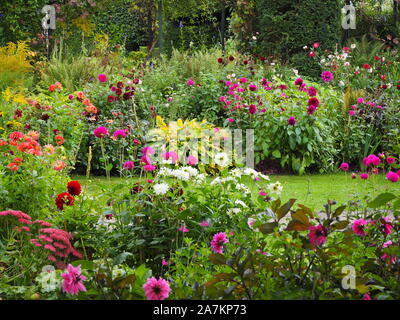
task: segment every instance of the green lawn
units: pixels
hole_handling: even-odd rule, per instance
[[[386,180],[384,175],[374,176],[367,181],[362,180],[359,178],[352,180],[350,174],[345,175],[343,172],[336,174],[325,174],[297,176],[293,175],[270,175],[271,182],[279,181],[283,184],[282,200],[284,201],[293,198],[297,199],[297,203],[300,203],[318,210],[323,208],[323,204],[328,200],[336,200],[339,204],[343,204],[350,200],[354,200],[362,198],[367,195],[375,196],[382,192],[389,192],[400,193],[400,183],[392,183]],[[73,179],[79,180],[84,188],[91,194],[97,194],[101,193],[102,188],[107,188],[117,184],[121,180],[117,177],[113,177],[109,182],[105,177],[92,177],[88,180],[83,176],[74,176]],[[134,178],[132,182],[140,180],[138,178]],[[128,192],[128,190],[121,190],[121,192]]]

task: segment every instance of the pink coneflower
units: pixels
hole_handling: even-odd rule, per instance
[[[196,164],[197,166],[198,160],[195,156],[191,155],[190,154],[187,158],[187,164],[190,165],[195,166]]]
[[[221,232],[214,235],[212,240],[211,243],[211,247],[213,252],[222,254],[224,246],[224,244],[229,242],[229,241],[225,232]]]
[[[108,135],[108,131],[106,127],[101,126],[101,127],[96,128],[93,133],[94,133],[94,135],[98,138],[103,138]]]
[[[349,113],[350,116],[353,116],[357,113],[353,110],[350,110]]]
[[[326,241],[326,240],[328,233],[327,229],[322,225],[321,224],[317,226],[310,226],[309,229],[310,230],[307,236],[309,239],[310,243],[314,245],[315,246],[319,246],[323,245]]]
[[[188,86],[193,86],[194,85],[194,81],[191,79],[190,78],[187,82]]]
[[[129,171],[133,170],[134,166],[134,165],[133,161],[126,161],[123,165],[123,167],[124,169]]]
[[[343,162],[340,166],[340,169],[343,171],[348,171],[349,169],[349,164],[344,162],[344,164]]]
[[[363,159],[363,165],[367,167],[371,165],[371,164],[375,166],[379,166],[381,162],[380,158],[375,155],[372,154]]]
[[[297,122],[295,118],[293,117],[291,117],[287,120],[288,124],[289,125],[294,126],[296,123]]]
[[[352,228],[355,234],[359,236],[365,236],[366,234],[365,230],[368,223],[366,220],[362,219],[357,219],[359,220],[355,220],[352,225]]]
[[[369,177],[370,176],[366,173],[362,173],[361,175],[360,173],[360,178],[363,180],[367,180]]]
[[[143,286],[144,291],[146,296],[148,300],[164,300],[169,297],[169,296],[171,289],[168,282],[165,279],[161,278],[157,280],[155,277],[150,277],[152,278],[147,279],[147,281]]]
[[[162,266],[168,266],[168,264],[169,264],[167,260],[163,259],[162,260]]]
[[[399,179],[399,178],[398,174],[392,171],[391,171],[387,173],[386,178],[390,181],[394,183],[398,181]]]
[[[267,196],[267,193],[263,190],[262,189],[259,193],[260,196]]]
[[[152,163],[150,157],[148,155],[144,154],[140,159],[140,162],[146,165],[150,165]]]
[[[242,83],[246,83],[247,82],[247,78],[243,77],[239,79],[239,82]]]
[[[329,71],[324,71],[323,73],[322,71],[321,77],[324,82],[328,82],[332,81],[333,77],[332,73]]]
[[[119,129],[115,131],[113,135],[116,138],[126,138],[126,134],[125,130],[124,130]]]
[[[178,231],[180,231],[184,233],[187,233],[189,231],[183,224],[179,229],[178,227]]]
[[[107,81],[107,76],[104,74],[99,74],[98,79],[99,81],[103,83]]]
[[[64,280],[63,287],[63,291],[72,295],[76,295],[81,291],[83,292],[87,290],[86,289],[82,281],[87,280],[85,276],[81,274],[80,265],[76,267],[74,267],[70,264],[69,264],[66,272],[60,275],[62,276]]]
[[[206,220],[205,220],[200,223],[198,224],[202,227],[208,227],[209,225],[208,221]]]
[[[358,98],[357,101],[358,104],[364,104],[365,100],[362,98]]]

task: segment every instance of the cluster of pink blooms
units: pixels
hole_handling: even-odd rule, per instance
[[[224,245],[225,244],[229,242],[229,241],[225,232],[221,232],[214,235],[212,240],[211,243],[211,248],[214,253],[218,253],[221,254],[223,253]]]
[[[228,91],[228,96],[222,96],[218,99],[223,104],[223,108],[227,110],[230,114],[236,112],[239,110],[246,110],[253,115],[257,113],[265,113],[268,109],[260,107],[264,105],[264,103],[260,95],[257,95],[258,86],[253,83],[247,84],[249,79],[242,77],[236,82],[229,80],[224,82]],[[316,97],[318,91],[313,87],[308,87],[302,78],[295,79],[295,86],[297,86],[300,91],[307,93],[310,98],[308,101],[307,112],[310,115],[314,114],[319,106],[319,101]],[[259,83],[260,87],[267,91],[276,90],[281,90],[280,97],[284,99],[289,98],[285,92],[287,85],[283,84],[276,86],[271,82],[264,78]],[[245,92],[254,92],[255,103],[247,104],[243,102],[246,99],[241,94]],[[296,124],[296,120],[293,116],[288,119],[288,124],[292,126]],[[332,75],[328,72],[324,74],[325,79],[331,79]],[[226,120],[231,123],[234,123],[237,119],[230,117]],[[282,107],[282,112],[285,111]],[[233,98],[228,98],[230,96]]]
[[[366,168],[370,168],[370,173],[375,175],[379,173],[378,167],[382,164],[382,159],[385,159],[384,153],[381,153],[377,156],[373,154],[368,156],[363,159],[363,164]],[[386,174],[386,178],[391,182],[395,182],[399,181],[400,177],[400,170],[396,171],[398,172],[390,171]],[[386,163],[391,167],[397,162],[396,158],[390,156],[386,157]],[[340,165],[340,170],[347,172],[349,169],[349,164],[345,162]],[[361,173],[359,177],[363,180],[369,180],[369,173]],[[356,179],[357,175],[354,173],[352,173],[352,179]]]
[[[20,211],[10,210],[0,212],[0,217],[12,217],[18,221],[17,226],[14,228],[19,232],[24,232],[28,234],[30,238],[30,243],[37,247],[41,247],[48,252],[48,260],[56,263],[58,267],[63,267],[65,264],[57,259],[66,258],[71,255],[81,259],[82,255],[75,249],[73,247],[70,241],[72,239],[72,235],[65,231],[60,229],[53,229],[51,223],[41,220],[32,220],[31,216]],[[36,236],[33,236],[35,232]]]
[[[365,101],[364,98],[358,98],[357,100],[357,104],[360,105],[358,109],[356,105],[352,105],[350,108],[349,113],[350,116],[355,116],[357,111],[361,114],[364,112],[365,108],[365,107],[369,107],[373,110],[376,110],[377,112],[383,109],[384,108],[380,105],[378,105],[371,101]]]

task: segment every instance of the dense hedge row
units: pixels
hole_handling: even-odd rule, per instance
[[[310,65],[310,59],[304,58],[303,47],[318,41],[321,43],[322,48],[332,49],[341,39],[340,11],[341,5],[341,1],[337,0],[329,0],[325,1],[315,0],[283,0],[279,1],[271,0],[257,0],[257,5],[256,10],[259,14],[257,20],[257,29],[259,30],[261,43],[260,49],[265,53],[275,54],[278,53],[287,58],[291,57],[292,61],[303,73],[307,72],[312,75],[320,72],[316,65]],[[301,58],[297,55],[301,53]]]

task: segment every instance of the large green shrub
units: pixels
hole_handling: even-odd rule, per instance
[[[280,1],[268,0],[258,0],[256,10],[259,14],[257,21],[257,27],[260,33],[260,50],[264,53],[275,54],[279,54],[286,58],[290,59],[293,63],[303,74],[318,75],[320,70],[317,65],[310,62],[302,48],[315,42],[320,42],[323,48],[333,48],[340,40],[341,36],[340,1],[336,0],[321,1],[317,0],[305,0],[301,1],[285,0]]]

